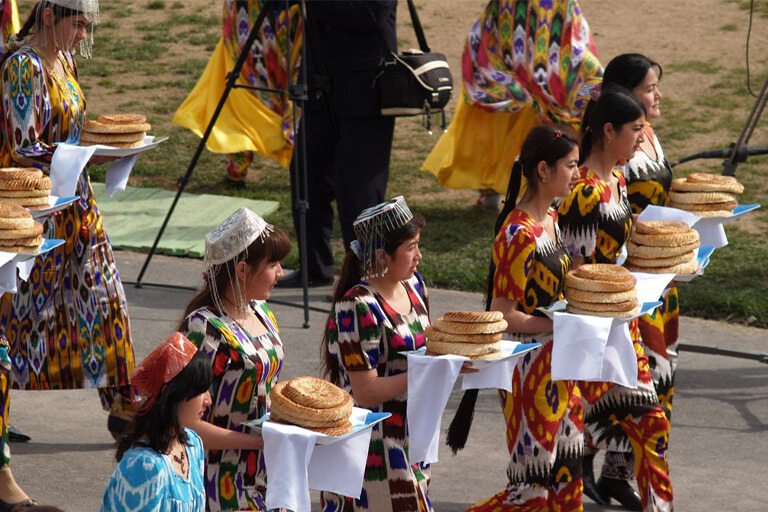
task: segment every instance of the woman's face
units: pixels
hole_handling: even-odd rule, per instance
[[[414,237],[407,240],[398,246],[393,255],[386,254],[385,260],[388,270],[386,276],[392,279],[399,281],[410,279],[414,274],[422,257],[419,247],[420,239],[420,233],[417,233]]]
[[[568,197],[580,175],[578,166],[579,150],[575,145],[571,152],[564,157],[556,161],[553,167],[546,166],[548,172],[544,178],[547,181],[541,180],[539,184],[547,194],[556,197]]]
[[[280,261],[270,262],[261,262],[255,267],[242,262],[244,269],[244,286],[245,296],[247,301],[256,300],[267,300],[269,297],[278,280],[283,277],[283,272]]]
[[[210,392],[206,391],[206,392],[184,401],[179,406],[179,422],[182,427],[193,427],[203,416],[206,410],[212,403]]]
[[[616,153],[618,158],[631,159],[639,148],[644,139],[643,129],[645,125],[645,116],[642,115],[634,121],[623,124],[618,131],[614,131],[609,142]]]
[[[647,111],[647,119],[652,120],[656,119],[661,116],[660,107],[660,99],[662,96],[659,89],[659,81],[657,69],[651,67],[648,71],[642,83],[637,86],[633,89],[633,93],[639,98],[644,105]]]
[[[71,16],[64,17],[54,22],[53,26],[54,40],[58,45],[57,50],[73,52],[76,50],[81,41],[85,40],[87,36],[87,30],[90,25],[90,21],[83,15]]]

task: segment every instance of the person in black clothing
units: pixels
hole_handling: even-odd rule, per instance
[[[357,215],[364,209],[384,201],[389,172],[390,153],[394,128],[394,118],[380,116],[378,88],[375,84],[381,60],[397,50],[396,27],[397,0],[335,0],[308,3],[307,44],[307,79],[309,86],[309,97],[302,115],[300,130],[306,130],[308,199],[307,228],[308,278],[311,285],[330,284],[334,276],[334,261],[330,241],[333,231],[334,214],[332,204],[335,198],[346,250],[355,237],[352,224]],[[301,185],[291,172],[295,229],[299,232],[299,218],[296,197]],[[298,271],[279,282],[278,286],[301,286],[301,275]]]

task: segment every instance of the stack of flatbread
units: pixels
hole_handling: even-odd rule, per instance
[[[432,355],[454,354],[467,357],[471,359],[495,359],[501,357],[501,342],[502,334],[507,328],[507,323],[503,318],[503,313],[496,311],[473,312],[461,311],[452,311],[437,319],[434,324],[425,330],[427,354]]]
[[[570,313],[604,317],[625,318],[634,316],[640,312],[640,306],[637,301],[636,278],[625,268],[610,264],[585,264],[567,273],[565,283],[566,311]]]
[[[734,208],[738,206],[736,195],[743,193],[744,187],[734,177],[703,173],[692,173],[687,178],[673,179],[669,195],[670,199],[670,206],[691,212],[702,217],[725,216],[731,215]]]
[[[628,258],[625,265],[628,270],[650,273],[671,273],[679,275],[692,274],[698,270],[697,254],[696,250],[699,246],[699,235],[697,231],[691,228],[685,222],[669,221],[638,221],[627,245]]]
[[[146,117],[138,114],[111,114],[98,116],[97,120],[91,120],[87,121],[80,137],[80,145],[84,146],[99,145],[105,145],[117,148],[135,148],[143,146],[146,134],[151,128],[150,124],[146,122]]]
[[[270,419],[277,422],[291,424],[327,435],[338,436],[348,433],[353,429],[350,421],[353,405],[353,399],[348,393],[330,382],[313,377],[303,376],[279,383],[270,391],[271,406]]]
[[[0,251],[6,252],[35,254],[39,252],[42,244],[43,225],[33,219],[29,211],[16,203],[0,201]]]
[[[49,207],[49,198],[51,190],[51,179],[40,170],[33,168],[1,168],[0,173],[0,201],[12,202],[30,209],[40,209]]]

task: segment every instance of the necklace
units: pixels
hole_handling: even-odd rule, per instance
[[[185,466],[186,457],[186,453],[183,444],[181,447],[180,455],[176,455],[176,454],[172,452],[170,453],[174,461],[179,464],[182,475],[186,473]]]

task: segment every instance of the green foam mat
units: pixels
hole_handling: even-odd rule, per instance
[[[177,192],[154,188],[127,187],[124,192],[116,192],[112,198],[106,193],[104,183],[92,183],[98,206],[101,211],[108,236],[114,248],[148,252],[152,245]],[[238,208],[245,207],[265,217],[279,208],[279,202],[257,200],[227,196],[183,193],[155,252],[162,254],[198,258],[204,257],[204,236]]]

